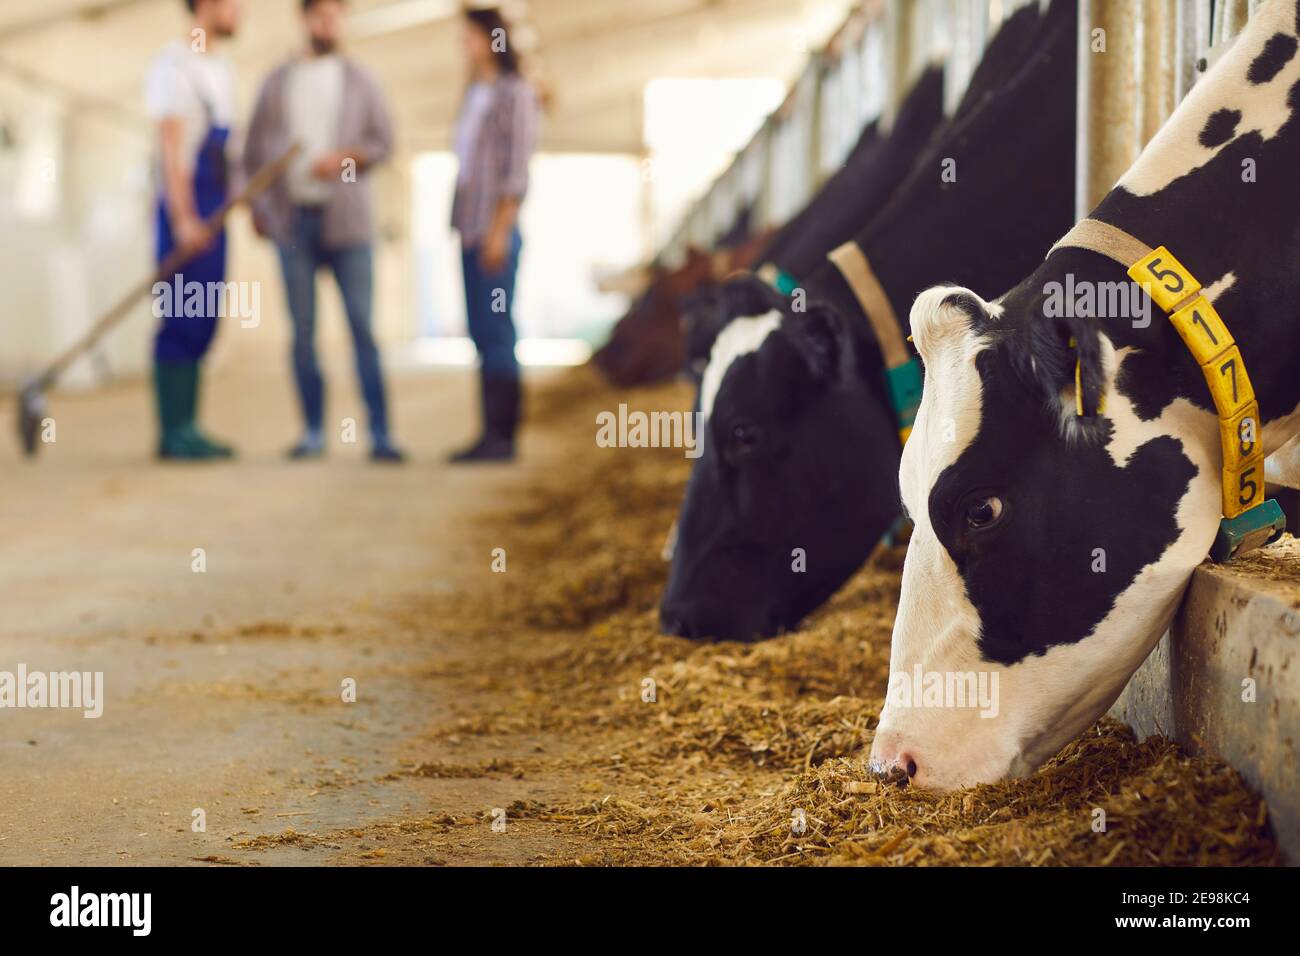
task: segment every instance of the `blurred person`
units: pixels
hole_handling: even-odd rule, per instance
[[[294,460],[317,458],[324,454],[324,383],[315,348],[316,273],[327,266],[338,284],[354,344],[356,367],[369,418],[372,461],[399,464],[405,457],[390,439],[386,394],[379,353],[372,332],[373,272],[373,228],[368,173],[390,156],[393,143],[392,124],[377,81],[340,50],[347,16],[344,0],[301,0],[306,48],[273,71],[266,79],[258,96],[245,148],[245,170],[253,170],[297,143],[303,150],[289,172],[254,203],[254,220],[259,234],[274,241],[279,253],[294,336],[292,359],[304,423],[303,436],[288,454]]]
[[[194,256],[167,285],[178,289],[197,282],[210,291],[225,278],[226,234],[212,231],[204,221],[225,202],[229,189],[229,149],[236,110],[234,72],[228,60],[219,52],[225,41],[235,35],[242,13],[240,0],[186,0],[191,19],[188,37],[170,42],[154,60],[146,78],[146,109],[158,128],[156,258],[159,265],[177,248]],[[215,335],[218,318],[212,295],[205,295],[202,309],[168,296],[155,302],[155,312],[163,317],[154,346],[154,386],[159,424],[158,456],[163,459],[197,460],[231,458],[234,450],[205,436],[196,426],[201,363]]]
[[[465,12],[464,46],[471,76],[456,123],[455,147],[459,163],[452,226],[460,234],[469,333],[479,354],[482,435],[473,446],[452,456],[452,463],[513,460],[521,403],[520,370],[515,356],[516,334],[512,313],[516,277],[522,241],[518,226],[519,210],[527,189],[529,163],[537,141],[540,113],[537,93],[523,76],[502,15],[494,9],[470,9]]]

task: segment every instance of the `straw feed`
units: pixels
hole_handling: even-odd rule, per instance
[[[533,420],[566,462],[513,513],[493,517],[493,527],[510,527],[511,574],[493,601],[467,596],[440,609],[444,624],[465,634],[505,641],[488,672],[468,661],[441,674],[502,695],[509,703],[437,729],[446,738],[545,733],[560,735],[569,746],[494,769],[526,773],[564,772],[580,782],[574,798],[550,803],[522,802],[506,809],[513,821],[588,835],[597,849],[575,862],[644,864],[1095,865],[1273,864],[1280,861],[1267,824],[1267,809],[1231,768],[1212,759],[1189,756],[1161,737],[1138,743],[1123,725],[1104,719],[1030,778],[945,794],[881,786],[865,772],[863,761],[883,700],[903,550],[880,550],[837,596],[795,633],[755,645],[697,643],[659,635],[655,607],[667,570],[658,553],[681,500],[690,465],[678,451],[598,449],[593,443],[595,413],[623,401],[642,408],[686,408],[690,395],[676,386],[616,396],[579,371],[542,396]],[[463,769],[431,767],[421,773],[461,773]]]

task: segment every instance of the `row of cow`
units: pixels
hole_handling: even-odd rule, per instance
[[[1028,773],[1104,713],[1167,627],[1196,566],[1227,533],[1232,548],[1269,539],[1278,529],[1263,497],[1263,460],[1300,434],[1300,262],[1300,73],[1298,0],[1268,0],[1090,216],[1074,223],[1076,57],[1077,0],[1022,7],[996,33],[952,117],[943,117],[941,69],[923,74],[888,131],[868,126],[843,168],[799,215],[750,258],[753,271],[695,291],[683,359],[698,383],[705,438],[682,505],[661,613],[664,630],[691,637],[749,640],[787,632],[840,588],[903,514],[913,523],[891,649],[891,687],[916,675],[992,673],[1001,692],[997,715],[887,696],[870,757],[877,772],[918,786],[951,787]],[[1094,298],[1062,301],[1061,290],[1111,291],[1109,312]],[[1275,478],[1294,483],[1300,454],[1283,454]]]

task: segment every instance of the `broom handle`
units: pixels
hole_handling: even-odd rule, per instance
[[[129,313],[139,299],[151,293],[156,284],[168,279],[199,254],[178,248],[172,251],[148,280],[132,288],[98,319],[87,333],[58,356],[36,381],[35,387],[42,391],[51,387],[72,362],[95,345],[103,335]],[[221,229],[225,221],[234,209],[255,199],[275,182],[287,169],[302,148],[295,144],[277,159],[257,171],[248,181],[240,193],[228,199],[205,220],[205,224],[214,234]]]

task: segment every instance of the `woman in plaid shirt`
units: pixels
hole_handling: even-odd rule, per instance
[[[472,447],[451,457],[454,463],[513,460],[520,405],[520,371],[514,352],[517,337],[511,312],[521,244],[517,215],[528,185],[528,165],[537,140],[540,112],[536,92],[522,74],[502,16],[494,9],[471,9],[466,12],[465,46],[471,75],[457,121],[455,145],[460,164],[452,220],[461,240],[469,333],[479,353],[483,426],[483,435]]]

